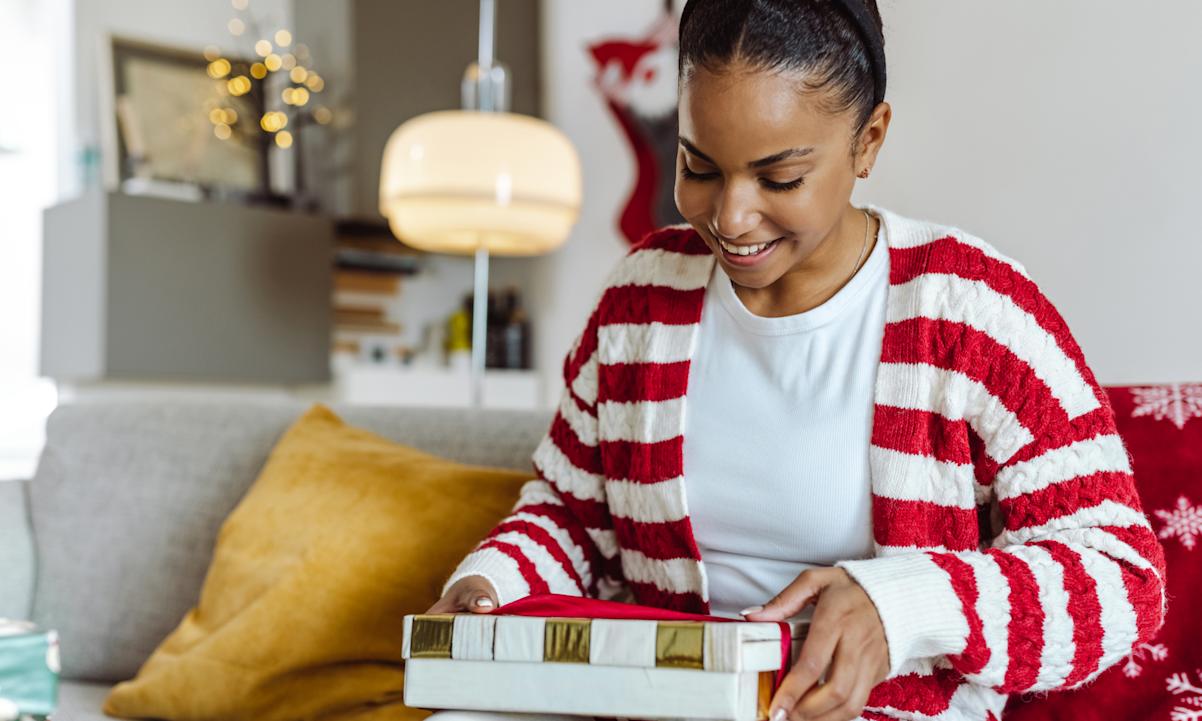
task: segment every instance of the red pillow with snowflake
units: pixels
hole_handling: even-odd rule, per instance
[[[1137,648],[1131,657],[1099,676],[1090,686],[1040,697],[1013,698],[1005,716],[1006,721],[1038,721],[1060,719],[1111,721],[1127,720],[1202,721],[1202,557],[1202,384],[1169,384],[1152,386],[1106,388],[1115,412],[1118,428],[1132,456],[1134,474],[1144,509],[1166,550],[1168,611],[1164,626],[1154,640]]]

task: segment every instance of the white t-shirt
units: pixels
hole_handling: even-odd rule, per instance
[[[883,335],[888,287],[888,247],[881,237],[857,274],[827,302],[806,312],[782,317],[759,317],[743,306],[720,263],[716,263],[706,292],[697,347],[690,366],[685,416],[683,463],[688,510],[707,575],[712,614],[735,617],[740,609],[767,602],[805,569],[873,555],[868,455],[873,411],[873,391]]]

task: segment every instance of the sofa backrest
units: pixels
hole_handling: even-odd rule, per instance
[[[60,631],[63,678],[112,682],[132,677],[146,658],[196,602],[221,524],[252,483],[278,438],[308,405],[289,401],[176,401],[168,402],[94,402],[58,407],[48,419],[47,441],[28,495],[37,563],[31,617],[41,625]],[[531,454],[550,424],[551,412],[357,407],[330,405],[349,423],[452,460],[532,471]]]

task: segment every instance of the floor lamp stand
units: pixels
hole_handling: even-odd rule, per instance
[[[483,245],[476,250],[475,259],[471,376],[471,403],[474,408],[481,408],[483,404],[483,386],[485,373],[488,290],[489,254],[487,248]]]

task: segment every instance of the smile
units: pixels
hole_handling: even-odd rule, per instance
[[[737,245],[729,244],[721,240],[718,241],[722,248],[731,254],[743,256],[754,255],[762,252],[780,240],[778,239],[766,243],[751,245]]]
[[[736,245],[717,240],[718,244],[722,250],[722,255],[726,262],[733,266],[741,266],[746,267],[759,264],[764,258],[769,257],[782,239],[782,237],[766,243],[751,245]]]

